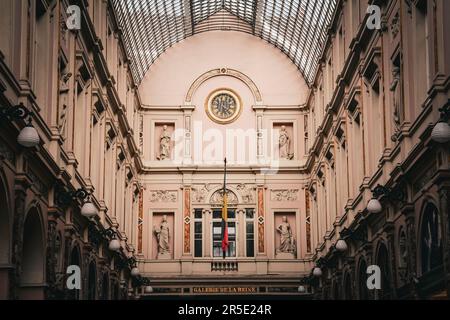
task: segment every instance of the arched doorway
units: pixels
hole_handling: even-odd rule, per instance
[[[332,294],[333,300],[340,300],[340,295],[339,297],[340,292],[339,287],[339,283],[337,281],[333,281],[332,290]]]
[[[350,275],[347,273],[344,278],[344,299],[347,300],[352,300],[354,299],[353,296],[352,284]]]
[[[89,264],[88,275],[88,300],[94,300],[96,299],[97,277],[96,270],[96,266],[94,261],[90,261],[92,262]]]
[[[109,287],[110,289],[109,282],[109,278],[108,273],[104,273],[102,280],[102,294],[101,299],[104,300],[109,300],[110,297],[109,292]]]
[[[421,258],[421,271],[422,275],[442,265],[443,261],[442,250],[442,240],[439,225],[439,213],[437,208],[433,204],[429,203],[426,206],[423,214],[420,234]]]
[[[80,256],[81,257],[79,249],[76,245],[72,250],[70,256],[69,265],[72,265],[79,266],[81,270],[82,265]],[[68,296],[69,300],[79,300],[81,296],[80,290],[74,289],[75,290],[70,290]]]
[[[44,299],[44,290],[45,274],[44,270],[45,256],[45,248],[42,223],[41,222],[40,215],[37,209],[33,208],[28,213],[24,225],[22,261],[20,279],[19,299],[30,299],[35,300],[40,299]]]
[[[11,234],[10,230],[11,226],[9,213],[10,215],[8,196],[7,188],[3,183],[3,181],[0,176],[0,202],[3,208],[0,211],[0,300],[8,299],[9,295],[8,293],[9,289],[9,267],[10,263],[11,243]]]
[[[359,264],[358,271],[358,296],[360,300],[368,300],[369,298],[368,290],[367,285],[367,266],[366,261],[362,259]]]
[[[389,300],[391,297],[390,273],[389,257],[387,249],[384,244],[380,244],[377,255],[376,264],[380,267],[381,273],[381,289],[377,291],[378,295],[378,299],[385,300]]]

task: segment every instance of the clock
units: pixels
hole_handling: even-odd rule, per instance
[[[222,124],[226,124],[234,122],[240,115],[242,110],[242,105],[241,98],[233,90],[229,89],[217,89],[210,94],[207,99],[205,103],[205,109],[208,116],[211,120],[217,123]]]

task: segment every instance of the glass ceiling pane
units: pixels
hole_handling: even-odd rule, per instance
[[[132,72],[135,80],[138,85],[152,64],[162,53],[174,44],[196,33],[211,30],[227,30],[249,32],[263,39],[277,47],[293,61],[303,75],[308,84],[312,85],[325,40],[327,31],[336,7],[337,0],[112,0],[118,21],[124,32],[124,42],[129,56],[132,61]],[[223,9],[240,19],[243,23],[237,23],[229,19],[215,19],[208,27],[194,28]]]

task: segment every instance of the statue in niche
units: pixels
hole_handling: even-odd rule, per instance
[[[170,231],[169,224],[167,220],[167,215],[164,215],[161,222],[160,226],[154,226],[154,232],[156,236],[158,244],[158,259],[170,259],[170,252],[169,243]]]
[[[164,124],[163,129],[163,130],[160,137],[160,153],[158,157],[156,158],[159,160],[163,160],[170,159],[170,151],[171,137],[169,133],[168,132],[168,126]]]
[[[67,116],[67,101],[69,89],[68,81],[72,77],[72,73],[66,73],[61,76],[60,83],[59,91],[60,97],[60,106],[58,120],[58,127],[60,135],[64,138],[62,139],[64,139],[66,135],[65,128],[66,130]]]
[[[400,80],[400,68],[398,67],[394,67],[392,71],[393,77],[393,81],[390,87],[390,91],[393,92],[393,110],[394,130],[395,130],[393,135],[391,138],[392,141],[397,141],[397,136],[400,130],[401,120],[401,96],[400,89],[401,91]]]
[[[283,216],[281,224],[277,227],[277,231],[280,235],[280,244],[277,250],[277,256],[282,257],[295,256],[296,252],[296,248],[295,239],[293,235],[291,227],[286,216]]]
[[[285,126],[283,125],[280,132],[279,137],[279,144],[280,158],[283,159],[292,160],[294,155],[292,154],[290,150],[291,140]]]

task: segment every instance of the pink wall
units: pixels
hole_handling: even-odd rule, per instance
[[[305,103],[308,91],[306,83],[298,70],[291,60],[278,49],[257,37],[244,33],[228,31],[224,32],[215,31],[195,35],[175,45],[160,56],[147,73],[139,88],[143,104],[150,105],[181,105],[190,86],[201,74],[210,70],[222,67],[235,69],[245,74],[255,82],[262,94],[264,104],[271,105],[293,105]]]

